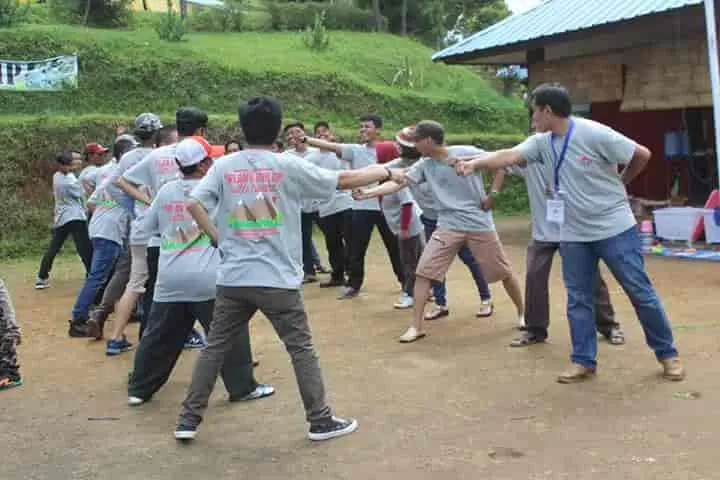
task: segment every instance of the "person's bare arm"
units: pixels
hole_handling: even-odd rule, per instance
[[[517,148],[501,150],[493,152],[485,153],[472,157],[466,157],[464,161],[460,160],[453,162],[459,175],[467,176],[478,170],[488,171],[504,169],[506,167],[522,163],[526,160],[521,151]]]
[[[194,199],[190,199],[187,203],[186,208],[199,227],[210,237],[212,245],[217,248],[218,242],[218,233],[216,228],[203,205],[198,201]]]
[[[126,180],[121,176],[117,178],[115,184],[121,189],[134,199],[149,205],[152,203],[152,199],[148,195],[144,193],[134,185]]]
[[[365,189],[360,188],[353,191],[353,198],[357,200],[365,200],[393,194],[401,190],[407,186],[403,183],[399,183],[394,181],[387,181],[381,185],[373,188]]]
[[[646,167],[651,157],[651,152],[647,147],[638,144],[636,147],[632,157],[630,161],[621,174],[621,178],[624,184],[627,185],[633,181]]]
[[[348,190],[372,184],[381,181],[387,181],[394,180],[399,183],[403,182],[404,176],[404,171],[399,169],[392,169],[384,166],[375,164],[356,170],[348,170],[340,172],[338,178],[338,188],[342,190]]]
[[[330,142],[323,140],[311,137],[305,137],[305,143],[310,146],[318,148],[322,150],[332,151],[338,154],[342,154],[343,145],[338,143]]]

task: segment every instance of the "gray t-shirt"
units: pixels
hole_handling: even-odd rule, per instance
[[[421,212],[417,206],[409,189],[405,188],[393,194],[382,196],[381,203],[383,214],[390,229],[395,235],[399,236],[401,232],[401,211],[404,205],[410,204],[413,211],[408,230],[408,238],[419,235],[424,230],[419,216]]]
[[[133,167],[152,151],[152,148],[141,147],[132,150],[123,155],[108,177],[109,181],[106,190],[107,194],[116,202],[119,208],[125,208],[129,214],[133,214],[133,206],[134,200],[119,187],[115,184],[116,180],[122,176],[127,170]]]
[[[81,172],[78,177],[79,178],[81,182],[86,182],[88,181],[88,177],[92,175],[97,171],[99,167],[95,165],[87,165]]]
[[[592,242],[613,237],[636,225],[628,200],[626,190],[617,168],[618,164],[626,164],[632,159],[636,146],[635,142],[606,126],[591,120],[573,117],[574,129],[569,141],[566,155],[559,173],[560,198],[565,201],[565,218],[561,230],[561,241],[578,242]],[[550,186],[554,184],[552,173],[554,158],[551,141],[555,144],[555,150],[559,156],[565,137],[552,138],[550,132],[533,135],[518,147],[529,164],[540,163],[550,170]]]
[[[495,231],[492,213],[481,209],[481,202],[486,196],[482,175],[479,173],[466,177],[458,175],[453,167],[441,161],[426,157],[417,162],[409,171],[408,175],[413,183],[420,184],[427,183],[436,201],[438,217],[438,228],[472,232]],[[454,146],[448,147],[449,155],[458,157],[478,155],[484,151],[472,146]]]
[[[410,184],[409,188],[416,203],[422,212],[422,215],[428,219],[437,221],[438,217],[436,200],[428,183],[423,183],[421,184]],[[410,168],[415,163],[402,158],[398,158],[387,164],[389,168]]]
[[[354,201],[350,191],[337,190],[330,201],[323,202],[319,202],[318,209],[319,217],[323,218],[343,211],[352,209]],[[342,171],[347,169],[347,164],[340,159],[335,152],[317,150],[306,157],[306,160],[321,168],[334,171]]]
[[[85,192],[79,179],[72,172],[68,173],[56,172],[53,176],[54,216],[53,224],[55,228],[61,227],[71,221],[87,219],[85,208]]]
[[[215,299],[217,273],[220,262],[220,252],[211,245],[210,238],[201,230],[186,209],[186,202],[190,193],[199,183],[200,179],[178,179],[167,183],[159,190],[150,207],[142,217],[142,229],[154,235],[161,234],[161,240],[157,279],[153,298],[154,302],[200,302]]]
[[[164,184],[179,177],[179,170],[175,156],[175,144],[154,149],[137,164],[123,173],[122,178],[135,185],[152,199]],[[150,207],[142,202],[135,201],[135,220],[131,223],[130,240],[130,245],[148,245],[148,247],[159,247],[161,242],[159,236],[155,236],[143,230],[141,218]]]
[[[552,181],[552,165],[536,162],[535,163],[522,165],[515,165],[507,169],[507,173],[523,176],[525,181],[528,194],[530,208],[532,228],[532,238],[537,241],[555,243],[559,243],[561,240],[559,224],[546,221],[547,204],[546,206],[547,194],[547,187]]]
[[[344,161],[348,162],[350,169],[360,169],[377,163],[376,147],[363,144],[343,144],[341,157]],[[354,200],[353,210],[376,211],[380,211],[380,205],[378,199],[374,198],[365,200]],[[368,185],[370,187],[378,184]]]
[[[80,179],[91,187],[93,191],[111,174],[113,169],[118,164],[114,158],[113,160],[99,167],[95,167],[93,170],[87,171],[90,167],[86,168],[81,175]]]
[[[94,191],[89,200],[95,207],[89,225],[88,230],[90,238],[103,238],[114,242],[122,246],[127,238],[128,234],[130,216],[128,211],[119,205],[115,199],[108,193],[109,189],[114,185],[110,174],[105,180],[100,183]]]
[[[301,211],[304,213],[313,213],[318,212],[319,208],[319,201],[314,199],[305,199],[301,204]],[[296,156],[307,160],[310,155],[318,151],[318,149],[311,147],[307,147],[307,149],[301,152],[294,149],[287,150],[286,153],[291,154]]]
[[[303,199],[329,200],[337,188],[338,172],[321,169],[303,159],[287,154],[277,154],[264,150],[249,149],[219,158],[190,195],[201,202],[209,212],[217,208],[217,222],[219,233],[219,245],[223,255],[218,274],[218,286],[247,286],[298,289],[303,279],[300,205]]]

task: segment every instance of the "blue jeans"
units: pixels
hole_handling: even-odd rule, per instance
[[[673,335],[667,316],[655,290],[645,270],[644,261],[641,252],[641,242],[636,226],[611,238],[593,242],[562,242],[560,248],[564,281],[568,296],[567,315],[570,325],[573,352],[571,358],[572,362],[591,368],[596,368],[597,344],[593,299],[593,291],[597,277],[598,261],[603,260],[628,296],[633,306],[644,331],[647,344],[653,349],[658,360],[676,357],[678,353],[674,345]]]
[[[115,242],[102,238],[92,238],[93,253],[90,272],[86,278],[82,288],[79,293],[72,311],[72,317],[74,321],[84,321],[88,319],[89,309],[96,296],[97,291],[106,283],[115,263],[121,252],[121,246]]]
[[[478,289],[479,295],[482,300],[489,300],[492,298],[489,286],[483,275],[478,263],[467,246],[465,246],[459,251],[458,256],[468,268]],[[441,282],[434,281],[432,284],[433,295],[438,306],[447,307],[447,294],[445,281]],[[421,218],[425,231],[426,240],[429,240],[432,234],[437,228],[437,220],[429,219],[423,215]]]

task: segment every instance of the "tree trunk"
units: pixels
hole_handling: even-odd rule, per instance
[[[373,10],[375,18],[376,27],[376,31],[382,31],[383,27],[382,16],[380,6],[380,0],[373,0]]]
[[[401,35],[403,36],[407,36],[407,24],[408,4],[408,0],[402,0],[401,9]]]
[[[142,0],[142,4],[143,8],[144,11],[148,11],[148,7],[147,0]]]
[[[88,23],[89,14],[91,9],[91,0],[86,0],[85,10],[84,13],[83,18],[83,22],[82,20],[83,25],[87,25]]]
[[[181,18],[184,20],[188,19],[187,18],[188,9],[187,2],[184,0],[180,0],[180,10]]]

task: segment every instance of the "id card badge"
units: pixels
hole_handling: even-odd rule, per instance
[[[547,199],[546,202],[547,207],[546,216],[546,220],[551,223],[562,225],[564,224],[565,216],[565,204],[564,200],[560,199]]]

